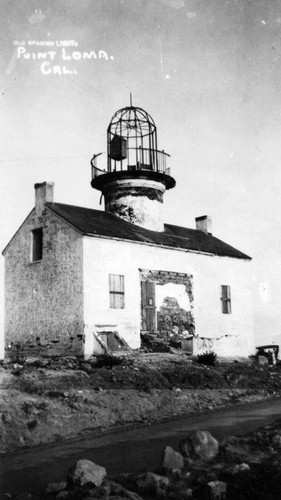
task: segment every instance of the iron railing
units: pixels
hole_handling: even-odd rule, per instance
[[[170,169],[167,165],[167,158],[171,156],[163,151],[139,147],[137,148],[127,148],[127,153],[126,157],[120,161],[115,160],[109,157],[108,162],[108,169],[101,169],[97,167],[97,157],[100,155],[94,155],[91,161],[92,175],[92,179],[93,179],[105,173],[121,171],[146,171],[162,173],[170,176]]]

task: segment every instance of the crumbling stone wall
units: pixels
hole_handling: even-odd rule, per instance
[[[189,300],[190,306],[190,310],[185,309],[180,306],[176,297],[166,296],[157,312],[157,331],[167,340],[171,334],[176,335],[181,335],[185,333],[194,335],[195,331],[195,325],[192,311],[194,299],[192,289],[192,276],[185,273],[180,273],[168,271],[144,270],[140,270],[140,275],[142,280],[154,281],[158,285],[162,286],[168,284],[184,285],[185,290]]]
[[[33,211],[13,239],[5,252],[5,332],[6,356],[16,351],[23,353],[29,356],[71,354],[79,355],[83,353],[84,338],[83,325],[83,309],[82,238],[79,233],[53,214],[47,208],[39,216]],[[31,262],[31,230],[43,227],[43,259],[37,262]]]
[[[187,311],[179,306],[177,299],[173,297],[166,297],[163,302],[160,308],[160,311],[157,311],[157,328],[162,334],[162,335],[167,337],[170,333],[181,335],[186,332],[186,333],[193,334],[194,332],[194,322],[192,316],[191,311]]]

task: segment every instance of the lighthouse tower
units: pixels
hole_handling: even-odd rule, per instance
[[[92,187],[100,191],[104,197],[105,203],[105,210],[127,221],[154,231],[164,231],[163,197],[165,190],[175,187],[175,180],[171,176],[167,162],[169,155],[162,150],[158,150],[157,135],[157,128],[151,116],[141,108],[132,106],[120,109],[113,116],[107,129],[107,170],[102,170],[96,166],[98,154],[94,156],[91,162],[92,168]]]

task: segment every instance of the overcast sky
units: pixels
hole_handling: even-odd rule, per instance
[[[55,200],[64,203],[99,208],[100,193],[90,187],[90,159],[93,154],[106,151],[106,130],[114,111],[129,105],[131,91],[134,105],[144,108],[155,120],[158,131],[158,147],[171,155],[170,166],[178,186],[165,195],[166,222],[195,228],[194,217],[207,214],[213,218],[213,234],[253,257],[252,283],[257,343],[271,343],[281,332],[281,265],[280,261],[281,231],[280,225],[281,87],[281,0],[273,0],[44,0],[0,0],[1,12],[0,93],[1,171],[0,199],[1,207],[1,249],[5,246],[34,205],[34,182],[55,181]],[[101,155],[99,167],[106,160]],[[3,261],[0,278],[3,283]]]

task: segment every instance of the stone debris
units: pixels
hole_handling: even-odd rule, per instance
[[[136,483],[139,492],[142,493],[159,493],[159,491],[168,486],[170,482],[169,478],[165,476],[156,474],[152,472],[146,472],[146,473],[138,477]]]
[[[96,486],[101,486],[102,483],[106,475],[106,469],[103,467],[96,464],[89,460],[83,459],[77,462],[69,471],[68,474],[67,481],[70,486],[83,486],[89,483]]]
[[[214,458],[218,454],[219,448],[219,442],[211,435],[209,431],[204,431],[200,430],[193,433],[179,443],[180,450],[183,456],[188,458],[195,459],[199,458],[203,460],[209,460]]]
[[[227,485],[225,482],[219,481],[212,481],[208,483],[207,482],[206,492],[207,492],[206,496],[206,500],[224,500],[226,499]]]
[[[240,464],[235,464],[230,470],[230,472],[234,475],[238,474],[242,472],[248,471],[250,470],[250,466],[246,463],[242,463]]]
[[[252,499],[262,498],[266,500],[279,499],[281,486],[281,459],[279,451],[275,452],[272,447],[275,436],[280,434],[281,424],[280,419],[278,430],[271,425],[244,438],[231,438],[232,443],[239,441],[241,455],[236,455],[236,461],[231,463],[227,462],[222,463],[223,448],[220,446],[219,452],[207,463],[204,455],[197,454],[193,455],[193,460],[184,457],[170,446],[165,447],[162,454],[163,461],[167,461],[165,469],[162,462],[158,470],[142,473],[125,473],[112,477],[108,476],[105,468],[85,459],[80,460],[70,468],[67,477],[67,481],[49,484],[40,496],[29,493],[21,493],[14,496],[8,493],[3,494],[3,499],[14,500],[153,500],[219,500],[247,498]],[[243,440],[249,448],[250,444],[249,464],[240,458],[244,456]],[[254,446],[259,449],[261,461],[257,461],[257,451]],[[212,442],[213,435],[209,434],[207,442]],[[200,437],[203,443],[206,436],[204,432]]]
[[[164,469],[169,471],[180,470],[184,467],[184,459],[182,455],[171,447],[167,446],[165,448],[163,452],[163,458],[162,465]]]

